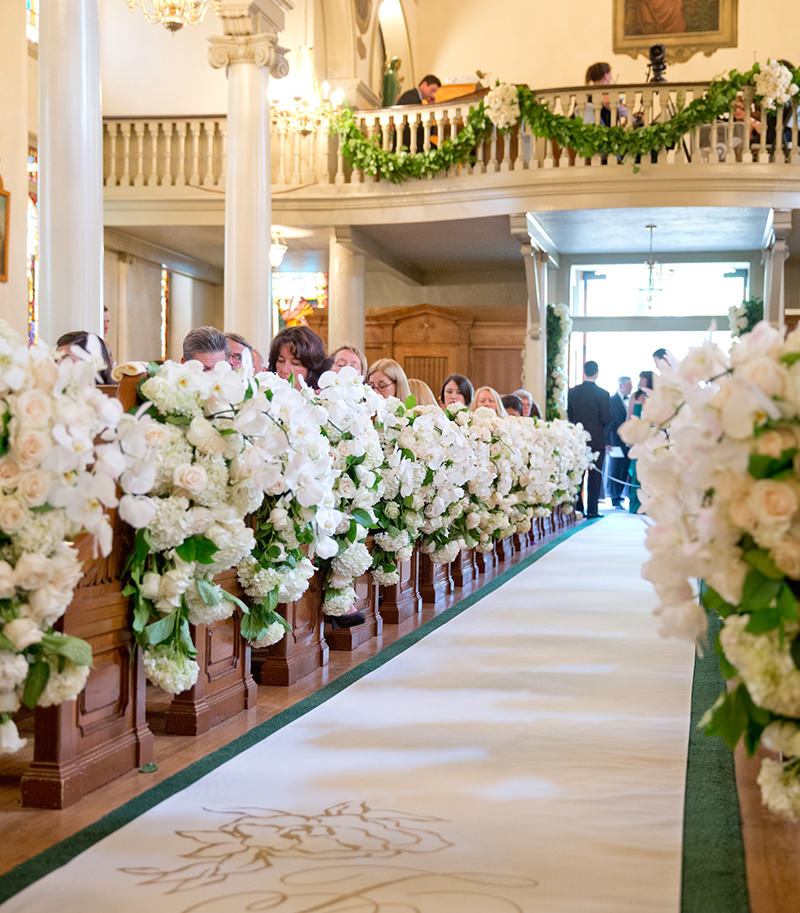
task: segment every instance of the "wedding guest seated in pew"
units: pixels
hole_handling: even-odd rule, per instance
[[[443,383],[440,395],[440,402],[443,407],[455,406],[459,404],[469,407],[472,401],[474,393],[473,386],[470,380],[464,375],[455,373],[448,376]]]
[[[103,385],[110,385],[114,383],[111,374],[113,365],[110,353],[103,339],[95,334],[84,331],[71,331],[59,337],[56,344],[56,357],[59,361],[63,358],[69,358],[74,361],[78,361],[82,357],[81,353],[86,353],[86,355],[95,359],[98,364],[102,363],[105,366],[97,371],[96,383]]]
[[[370,366],[365,379],[369,386],[385,398],[394,396],[404,402],[411,394],[407,377],[402,367],[394,359],[384,358],[377,361]]]
[[[514,395],[518,396],[522,402],[523,412],[523,416],[528,417],[542,418],[541,411],[533,398],[532,393],[523,388],[514,391]]]
[[[520,397],[514,394],[507,394],[501,397],[502,404],[508,416],[523,417],[523,405]]]
[[[219,362],[228,360],[230,353],[228,340],[224,333],[212,326],[203,326],[189,331],[183,340],[182,349],[182,362],[199,361],[207,372],[212,369]]]
[[[473,412],[480,408],[488,408],[494,410],[500,417],[508,417],[499,394],[495,389],[489,386],[482,386],[477,389],[469,410]]]
[[[343,343],[332,353],[333,363],[332,369],[338,373],[343,368],[348,366],[354,368],[361,377],[365,377],[367,373],[367,363],[366,356],[360,348],[350,343]]]
[[[293,378],[294,386],[299,389],[301,376],[308,387],[316,390],[320,376],[333,367],[333,360],[327,356],[322,339],[306,326],[293,326],[281,330],[273,339],[271,344],[267,370],[286,380]]]
[[[428,384],[421,380],[416,378],[409,378],[408,381],[411,394],[415,397],[417,406],[440,406]]]
[[[247,374],[251,374],[255,373],[255,361],[252,347],[246,339],[238,333],[229,332],[225,334],[228,341],[229,351],[228,361],[232,368],[237,369],[244,367]]]

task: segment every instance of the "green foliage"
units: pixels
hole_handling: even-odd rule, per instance
[[[748,755],[752,756],[758,744],[763,731],[774,717],[770,712],[757,706],[753,701],[744,685],[740,683],[735,689],[726,693],[711,709],[701,722],[705,727],[705,734],[709,736],[720,736],[732,752],[743,736]]]
[[[579,157],[591,157],[598,154],[613,155],[632,162],[644,156],[677,146],[685,136],[700,125],[713,123],[718,117],[729,112],[735,98],[745,85],[752,85],[760,66],[756,64],[744,74],[732,69],[726,78],[712,81],[703,96],[678,109],[669,120],[638,128],[631,125],[606,127],[598,124],[585,124],[581,119],[552,113],[527,85],[517,87],[522,121],[535,136],[556,142],[563,148],[572,148]],[[353,111],[346,107],[331,123],[331,133],[340,135],[342,154],[356,170],[397,183],[414,178],[424,178],[474,162],[475,148],[490,137],[494,129],[481,101],[476,108],[471,108],[462,129],[455,137],[440,140],[438,148],[411,154],[405,146],[394,152],[382,149],[382,136],[366,137],[357,126]]]

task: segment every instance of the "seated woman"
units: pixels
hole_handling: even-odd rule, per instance
[[[508,417],[500,396],[495,389],[489,386],[482,386],[475,391],[475,395],[470,406],[470,411],[473,412],[482,407],[493,409],[500,417]]]
[[[422,380],[415,378],[408,378],[408,382],[411,393],[415,398],[417,406],[440,406],[429,386]]]
[[[273,338],[270,348],[267,370],[286,380],[292,377],[296,388],[301,389],[300,378],[303,378],[307,386],[316,389],[320,376],[332,367],[332,360],[326,354],[324,345],[321,338],[306,326],[294,326],[283,329]]]
[[[472,384],[468,378],[461,374],[452,374],[447,377],[442,386],[440,397],[440,403],[446,408],[452,405],[456,405],[460,404],[469,407],[472,401],[474,393]]]
[[[338,372],[343,368],[348,366],[354,368],[361,377],[365,377],[367,372],[367,363],[366,356],[360,348],[350,343],[344,343],[335,350],[331,355],[333,362],[332,370]]]
[[[385,398],[396,397],[404,403],[411,393],[406,375],[402,367],[395,360],[388,358],[376,360],[369,368],[365,380],[370,387]]]
[[[501,397],[502,404],[505,409],[508,416],[523,417],[523,404],[521,398],[514,394],[507,394]]]
[[[114,384],[111,374],[113,365],[110,353],[104,341],[96,334],[85,331],[71,331],[58,338],[56,345],[56,357],[58,361],[66,357],[75,361],[79,361],[79,355],[72,351],[74,347],[79,349],[98,360],[102,360],[105,367],[97,371],[97,383],[104,385]]]

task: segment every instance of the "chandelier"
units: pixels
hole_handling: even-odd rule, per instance
[[[304,44],[297,49],[297,58],[294,70],[287,78],[273,107],[272,116],[275,123],[291,131],[305,136],[318,131],[327,125],[334,108],[329,96],[329,87],[327,81],[320,87],[315,74],[313,47]]]
[[[160,23],[173,33],[181,29],[185,24],[198,25],[203,19],[207,10],[210,0],[126,0],[132,13],[136,7],[140,7],[146,20],[152,23]],[[215,12],[219,14],[219,0],[213,0]]]
[[[271,241],[269,254],[271,267],[273,269],[278,269],[283,261],[284,256],[288,249],[288,247],[277,230],[271,231]]]
[[[661,274],[661,264],[656,261],[654,257],[653,242],[653,232],[658,226],[654,224],[649,224],[644,227],[650,232],[649,245],[649,253],[648,258],[645,264],[648,270],[648,288],[639,290],[646,293],[645,306],[649,311],[652,307],[654,295],[662,291],[660,286]]]

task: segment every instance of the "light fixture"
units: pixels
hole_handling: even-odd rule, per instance
[[[173,33],[181,29],[185,24],[192,25],[198,25],[203,19],[207,10],[210,0],[126,0],[132,13],[136,7],[140,7],[146,20],[151,23],[160,23]],[[219,0],[213,0],[215,12],[219,13]]]
[[[278,269],[282,262],[288,247],[281,237],[278,231],[271,231],[270,258],[270,262],[272,269]]]
[[[653,224],[649,224],[644,227],[650,232],[649,243],[649,253],[647,261],[645,261],[648,271],[648,285],[646,290],[642,289],[641,291],[646,291],[646,298],[645,305],[649,311],[652,307],[654,294],[661,291],[661,287],[656,285],[656,281],[660,282],[661,270],[661,265],[654,259],[653,234],[658,225]]]
[[[329,99],[329,86],[326,80],[320,89],[314,63],[313,46],[309,44],[308,33],[308,0],[306,0],[304,26],[304,44],[297,48],[295,64],[289,75],[275,85],[276,93],[272,109],[272,118],[277,125],[283,126],[290,131],[306,136],[319,130],[327,125],[335,107],[341,104],[342,92],[338,89],[334,94],[333,99]]]

